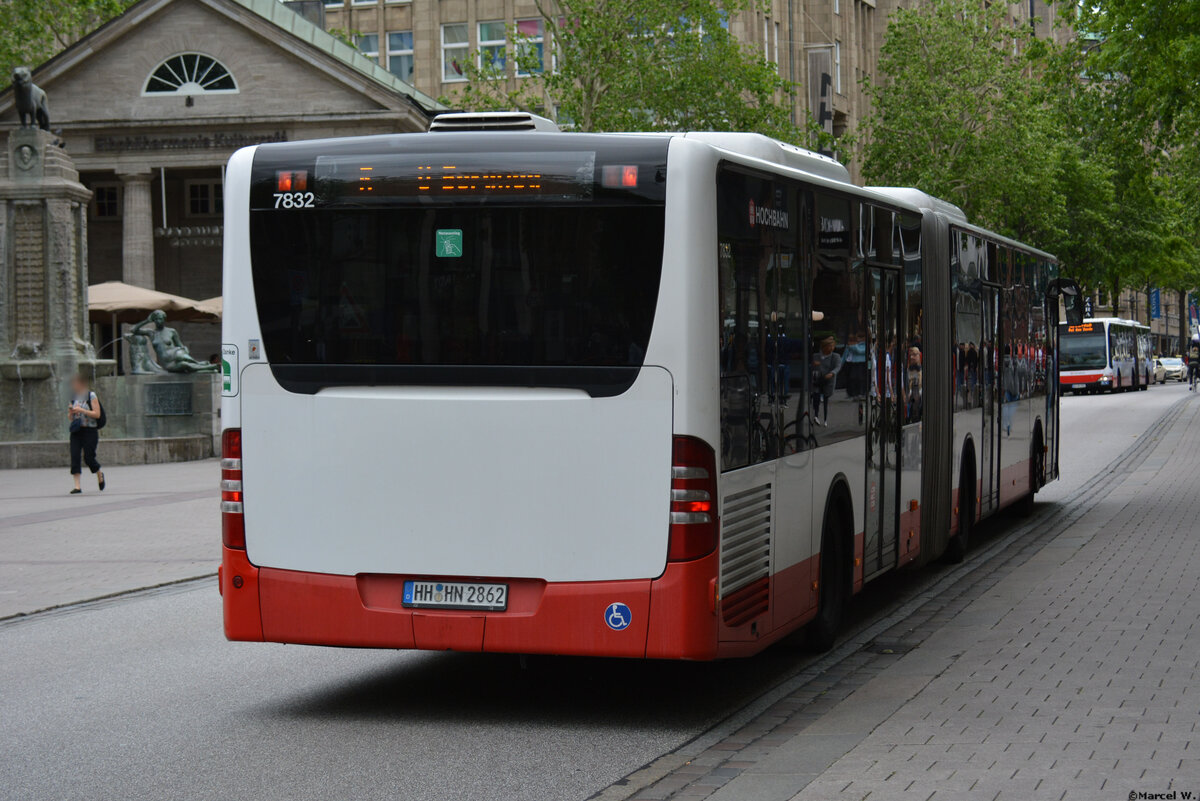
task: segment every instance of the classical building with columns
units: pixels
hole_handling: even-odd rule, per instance
[[[34,70],[34,82],[48,93],[51,125],[79,169],[81,182],[93,192],[88,209],[88,283],[115,279],[200,300],[221,294],[223,171],[230,154],[242,146],[263,142],[425,130],[437,103],[370,59],[275,0],[144,0]],[[198,357],[220,350],[217,326],[189,325],[181,331]],[[18,126],[11,88],[0,94],[0,132]]]

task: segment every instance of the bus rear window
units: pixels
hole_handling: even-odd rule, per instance
[[[582,386],[600,394],[617,394],[633,382],[650,338],[661,273],[664,215],[662,206],[550,206],[540,203],[536,206],[486,206],[428,208],[304,209],[285,214],[262,211],[252,213],[251,236],[255,294],[265,350],[279,383],[294,391],[313,391],[329,385],[370,384]]]

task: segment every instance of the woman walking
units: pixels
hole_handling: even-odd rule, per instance
[[[99,431],[99,421],[102,415],[100,402],[95,392],[91,390],[83,376],[75,375],[71,384],[73,397],[68,413],[70,436],[71,471],[74,482],[74,488],[69,494],[81,494],[81,458],[97,478],[99,491],[103,491],[106,485],[104,475],[96,456]]]

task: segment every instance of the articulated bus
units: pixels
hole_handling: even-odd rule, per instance
[[[1149,327],[1132,320],[1116,318],[1088,318],[1077,324],[1060,324],[1060,337],[1061,347],[1059,379],[1063,390],[1077,394],[1085,393],[1127,391],[1135,389],[1146,390],[1154,380],[1153,344]]]
[[[749,655],[805,626],[817,647],[829,647],[849,597],[888,571],[964,554],[974,524],[1005,506],[1025,503],[1058,473],[1057,321],[1061,291],[1053,256],[972,226],[957,208],[912,189],[862,189],[836,161],[756,134],[568,134],[529,114],[439,116],[429,133],[259,145],[236,152],[227,168],[226,197],[221,591],[228,639],[328,645],[709,660]]]

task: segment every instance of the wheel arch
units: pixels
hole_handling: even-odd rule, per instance
[[[836,556],[845,560],[840,569],[846,571],[846,579],[851,583],[847,586],[853,587],[854,579],[854,539],[857,534],[856,512],[848,479],[844,473],[839,472],[831,479],[822,513],[820,529],[821,535],[821,558],[825,559],[826,539],[826,525],[833,511],[839,513],[843,531],[831,534],[837,539],[834,544]]]
[[[963,511],[963,494],[966,489],[966,484],[970,483],[970,498],[976,501],[976,483],[980,474],[979,458],[973,438],[969,433],[965,438],[963,443],[955,480],[958,486],[958,495],[955,500],[955,505],[959,510],[955,525],[955,533],[961,524],[959,519]],[[972,522],[975,522],[975,514],[977,510],[977,504],[973,504],[971,511],[972,517]],[[968,467],[970,471],[970,481],[964,481],[965,472]]]

